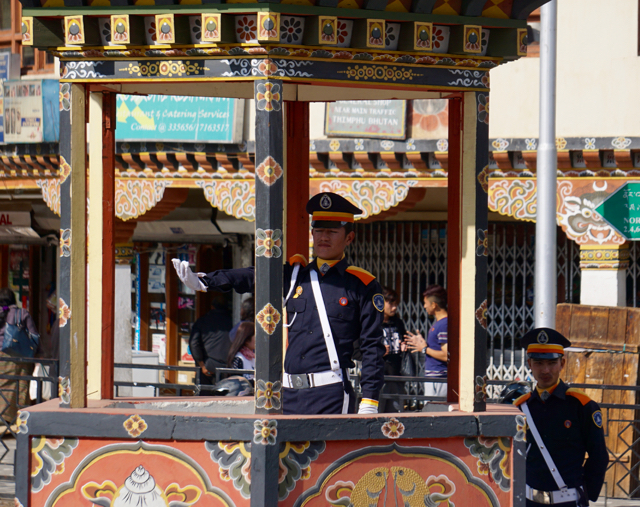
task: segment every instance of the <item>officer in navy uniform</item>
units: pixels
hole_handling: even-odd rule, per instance
[[[558,377],[565,365],[564,348],[572,345],[563,335],[550,328],[537,328],[527,333],[521,340],[521,345],[527,349],[528,364],[537,383],[536,388],[513,402],[527,415],[527,455],[526,462],[527,506],[556,505],[565,507],[588,506],[590,501],[597,501],[602,487],[609,459],[604,437],[602,413],[597,403],[592,400],[582,391],[568,386]],[[532,425],[536,428],[542,443],[538,442],[532,432]],[[550,466],[543,455],[547,452],[553,462]]]
[[[361,210],[339,195],[327,192],[311,197],[306,208],[312,219],[315,259],[307,265],[303,255],[294,255],[285,266],[283,282],[288,323],[288,346],[285,357],[283,380],[283,410],[285,414],[342,414],[355,412],[355,396],[346,369],[353,367],[354,342],[358,341],[362,362],[361,386],[363,399],[360,403],[358,413],[377,413],[379,394],[383,384],[384,370],[383,320],[384,300],[381,287],[371,273],[351,265],[344,255],[344,249],[356,239],[353,230],[354,215],[363,214]],[[233,289],[240,293],[253,291],[255,280],[253,267],[217,271],[207,274],[194,274],[186,263],[174,258],[173,263],[180,278],[186,285],[197,290],[227,291]],[[320,302],[316,299],[314,284],[319,290]],[[327,318],[323,327],[323,314]]]

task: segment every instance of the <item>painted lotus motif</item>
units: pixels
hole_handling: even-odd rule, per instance
[[[270,304],[272,303],[267,303],[263,309],[256,315],[256,319],[262,328],[267,334],[272,335],[281,319],[281,315],[277,309]]]
[[[274,409],[277,410],[281,408],[281,395],[282,383],[279,381],[273,382],[266,382],[260,378],[257,382],[256,391],[256,408]]]
[[[125,429],[130,436],[135,438],[142,434],[148,427],[144,419],[137,415],[133,415],[124,421],[123,425]]]
[[[386,422],[384,423],[381,429],[383,433],[386,437],[394,439],[398,438],[404,434],[405,426],[395,418],[391,418]]]
[[[254,432],[253,443],[264,445],[275,445],[277,436],[277,420],[269,420],[266,419],[262,420],[256,420],[254,423]]]
[[[270,229],[263,230],[258,228],[256,231],[256,256],[259,257],[263,256],[269,258],[279,258],[282,254],[282,232],[279,228],[274,230]]]
[[[478,97],[478,105],[477,109],[478,113],[478,121],[482,123],[489,124],[489,95],[479,94]]]
[[[59,297],[59,327],[62,328],[67,324],[71,316],[71,311],[69,307],[63,299]]]
[[[280,84],[276,83],[267,82],[265,83],[258,83],[256,87],[257,91],[256,96],[256,106],[258,110],[271,111],[280,111],[281,107],[280,100],[281,102]]]

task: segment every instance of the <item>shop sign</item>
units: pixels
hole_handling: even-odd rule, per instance
[[[244,107],[244,100],[223,98],[152,95],[148,96],[117,95],[117,115],[116,140],[121,141],[205,142],[238,143],[242,142]]]
[[[640,240],[640,183],[626,183],[605,199],[596,209],[603,219],[611,225],[620,234],[629,240]]]
[[[20,54],[14,53],[7,51],[0,51],[0,80],[4,81],[18,79],[20,78]]]
[[[325,134],[329,136],[395,139],[405,140],[406,136],[406,101],[400,100],[365,100],[363,101],[339,101],[327,104],[325,114]]]
[[[29,212],[4,212],[0,211],[0,227],[31,227],[31,218]]]
[[[3,82],[3,121],[4,143],[26,143],[59,142],[59,80],[17,80]]]

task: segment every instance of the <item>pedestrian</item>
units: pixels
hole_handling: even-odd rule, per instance
[[[382,292],[384,299],[383,326],[383,343],[385,347],[385,353],[384,357],[385,365],[385,376],[397,376],[401,375],[401,370],[403,354],[402,347],[406,331],[403,321],[398,317],[397,312],[399,301],[399,297],[396,291],[388,287],[383,287]],[[380,412],[397,413],[403,411],[404,401],[396,398],[386,398],[382,397],[380,404]],[[397,395],[404,391],[403,387],[404,383],[395,382],[385,382],[382,393],[390,395]]]
[[[189,348],[196,364],[201,367],[200,384],[205,386],[215,384],[215,379],[216,368],[225,368],[227,364],[227,359],[230,343],[228,336],[232,323],[229,313],[223,309],[221,304],[214,299],[211,303],[211,310],[195,322],[192,327],[189,340]],[[202,389],[199,394],[203,396],[210,394],[210,390]]]
[[[570,387],[559,378],[566,363],[563,349],[572,345],[563,335],[550,328],[537,328],[523,335],[520,341],[522,347],[526,348],[528,365],[537,384],[534,390],[513,401],[525,413],[527,422],[526,493],[526,506],[531,507],[550,504],[566,507],[585,507],[598,499],[604,480],[609,458],[604,436],[602,413],[597,403],[590,399],[583,391]]]
[[[227,361],[227,367],[242,370],[255,370],[255,328],[253,322],[241,322],[239,326],[234,340],[229,349]],[[243,374],[244,377],[250,380],[254,378],[254,374]]]
[[[15,433],[17,429],[15,424],[18,409],[26,407],[28,402],[30,380],[6,379],[0,379],[0,412],[7,426]],[[7,321],[11,323],[21,323],[31,335],[39,335],[36,326],[31,316],[27,310],[18,308],[14,292],[9,288],[0,288],[0,346],[3,342],[5,329]],[[27,362],[0,361],[0,375],[30,376],[34,368],[34,364]],[[7,354],[0,351],[0,358],[12,358]]]
[[[424,307],[430,317],[434,317],[435,321],[428,332],[426,342],[418,330],[414,333],[408,332],[405,336],[406,343],[411,351],[422,351],[425,355],[425,377],[433,379],[445,379],[445,382],[425,382],[425,396],[438,397],[446,397],[447,393],[448,347],[448,327],[447,292],[441,285],[431,285],[422,294]]]
[[[240,321],[235,324],[229,333],[229,339],[233,342],[238,328],[242,322],[254,322],[255,316],[255,301],[253,297],[250,297],[242,301],[240,309]]]
[[[288,343],[284,364],[283,387],[283,410],[285,414],[338,414],[355,412],[355,395],[346,370],[352,367],[353,342],[358,340],[362,358],[362,374],[360,384],[363,398],[359,405],[358,413],[377,413],[379,393],[383,383],[384,369],[384,352],[382,327],[384,303],[381,287],[373,275],[364,270],[351,265],[345,257],[343,250],[356,239],[353,230],[354,216],[363,212],[338,194],[328,192],[318,194],[309,200],[306,210],[312,215],[312,234],[316,259],[308,264],[302,255],[294,255],[285,266],[283,283],[287,313]],[[187,263],[174,258],[173,263],[182,281],[196,290],[235,290],[241,293],[253,291],[255,282],[254,267],[218,271],[201,276],[193,273]]]

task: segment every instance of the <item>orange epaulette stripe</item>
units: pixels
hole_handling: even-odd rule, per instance
[[[580,401],[583,406],[588,404],[591,400],[592,401],[590,397],[583,391],[579,389],[575,388],[571,388],[567,389],[566,394],[574,397]]]
[[[353,266],[346,267],[346,271],[359,278],[366,286],[370,284],[376,277],[369,272],[363,269]]]
[[[306,267],[308,263],[307,259],[301,254],[296,254],[289,258],[289,264],[294,265],[295,263],[299,263],[304,267]]]
[[[531,393],[527,393],[514,400],[513,403],[515,406],[519,406],[525,402],[531,397]]]

